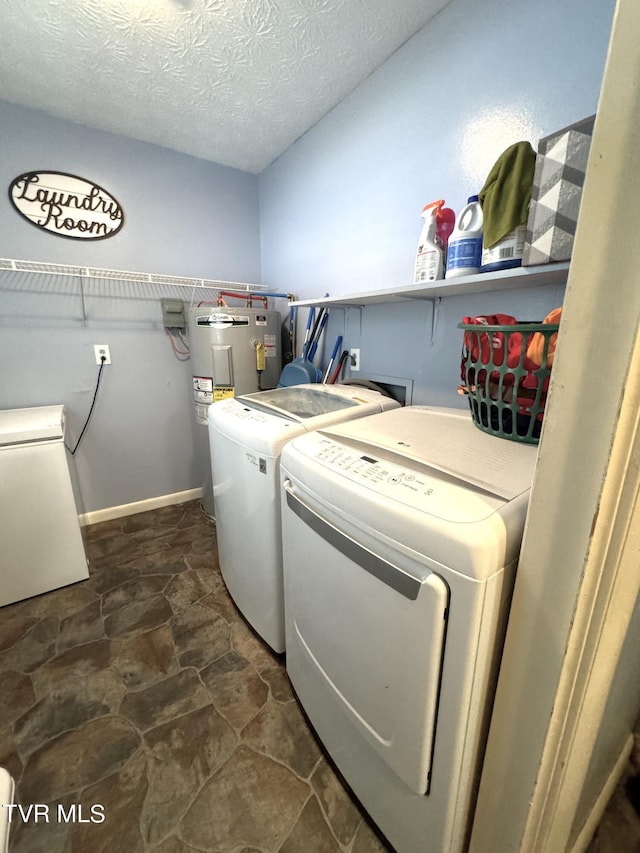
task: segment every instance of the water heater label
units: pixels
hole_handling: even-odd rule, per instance
[[[277,350],[276,335],[270,334],[265,334],[264,337],[265,357],[269,358],[273,358],[277,356]]]
[[[249,326],[249,316],[237,317],[225,314],[208,314],[196,317],[196,324],[199,326],[207,326],[219,329],[224,329],[236,326]]]
[[[194,398],[200,400],[207,396],[210,397],[209,403],[213,401],[213,377],[193,376],[193,384]]]
[[[211,377],[193,376],[194,409],[196,422],[203,425],[207,425],[207,414],[209,406],[213,403],[214,399],[213,392],[213,381]]]
[[[232,398],[235,396],[234,387],[232,386],[216,386],[213,391],[213,400],[215,403],[228,398]]]
[[[196,423],[203,425],[208,425],[207,417],[209,406],[209,404],[201,404],[195,401],[194,406],[194,411],[195,415]]]

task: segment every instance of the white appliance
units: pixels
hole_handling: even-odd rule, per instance
[[[346,781],[398,853],[457,853],[465,848],[483,754],[495,680],[536,457],[536,448],[486,435],[474,427],[467,412],[411,406],[296,438],[284,448],[281,461],[287,668],[299,701]]]
[[[207,411],[212,403],[239,395],[276,387],[282,369],[281,346],[281,317],[277,311],[247,307],[218,307],[206,304],[190,308],[189,317],[189,335],[191,358],[194,415],[197,424],[207,428]],[[203,486],[202,505],[208,516],[212,518],[217,515],[210,476],[208,434],[206,429],[201,432],[205,444],[206,474]]]
[[[189,334],[191,357],[194,411],[196,422],[206,426],[208,406],[215,401],[241,394],[245,394],[276,387],[281,371],[281,320],[279,312],[248,307],[215,307],[207,304],[191,308],[189,316]],[[260,353],[262,358],[262,370],[258,373]]]
[[[88,578],[89,574],[64,444],[65,414],[63,405],[0,411],[0,606],[43,593]]]
[[[220,569],[230,594],[238,607],[253,627],[277,653],[285,651],[279,487],[279,461],[283,445],[293,437],[320,427],[399,407],[399,403],[375,390],[353,385],[302,384],[220,401],[211,406],[208,412],[212,475]]]

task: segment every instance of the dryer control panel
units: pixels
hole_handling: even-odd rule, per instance
[[[389,455],[380,453],[373,449],[359,449],[315,433],[305,437],[305,447],[310,443],[314,445],[311,455],[322,466],[385,497],[426,513],[457,522],[472,522],[486,517],[504,506],[504,500],[476,488],[460,479],[430,466],[417,463],[401,464]]]

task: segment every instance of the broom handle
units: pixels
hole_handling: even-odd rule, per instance
[[[342,344],[343,337],[341,335],[337,337],[335,345],[330,359],[324,375],[322,381],[323,383],[327,383],[329,377],[334,363],[338,353]]]
[[[328,311],[324,309],[321,317],[317,323],[312,334],[310,350],[309,351],[309,360],[313,361],[313,359],[316,353],[321,335],[328,319]]]
[[[306,358],[307,353],[309,348],[311,337],[311,330],[315,315],[315,308],[311,307],[309,310],[303,344],[302,353],[303,358]]]

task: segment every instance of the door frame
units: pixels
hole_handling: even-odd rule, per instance
[[[640,167],[640,53],[640,4],[635,0],[618,0],[592,141],[547,408],[474,821],[470,851],[565,851],[573,847],[581,795],[603,723],[606,703],[638,594],[638,551],[640,544],[638,493],[640,449],[640,346],[637,339],[640,314],[640,196],[636,188]]]

